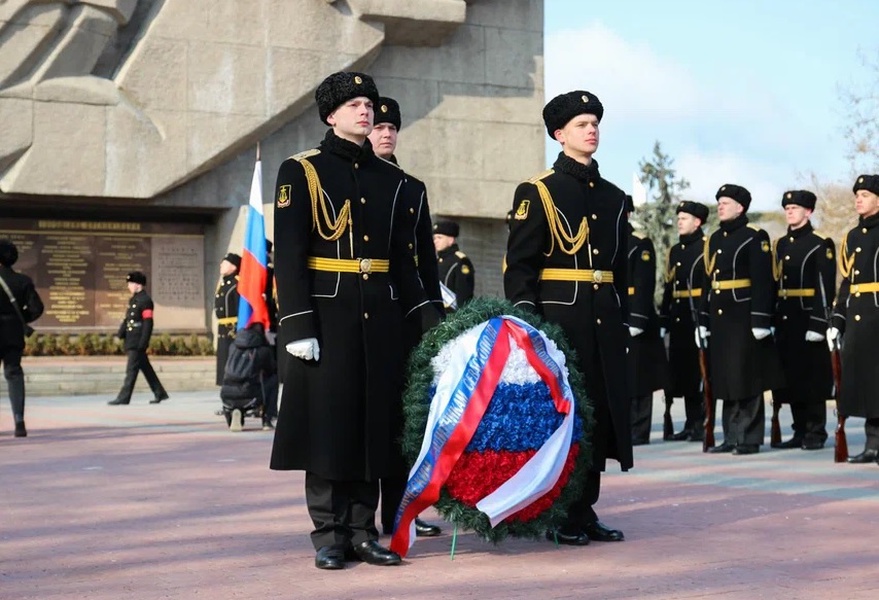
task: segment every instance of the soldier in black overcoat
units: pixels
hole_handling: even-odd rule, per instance
[[[433,226],[433,243],[437,256],[440,282],[456,296],[454,306],[446,304],[447,313],[461,307],[474,296],[475,278],[475,271],[472,261],[460,248],[457,241],[460,231],[458,222],[447,220],[438,220]]]
[[[408,238],[406,246],[415,261],[419,278],[427,296],[438,312],[438,316],[443,314],[443,304],[439,286],[438,264],[432,240],[432,224],[425,183],[406,172],[404,186],[401,196],[403,213],[406,217]],[[402,409],[402,398],[394,409],[398,414],[394,419],[392,433],[395,454],[392,458],[392,468],[397,472],[396,476],[383,477],[380,482],[382,532],[386,534],[393,533],[396,514],[404,493],[409,471],[399,442],[402,437],[404,421]],[[374,126],[369,138],[376,155],[399,165],[395,154],[402,117],[399,102],[389,97],[381,97],[375,111]],[[422,334],[421,324],[412,319],[404,321],[403,333],[404,357],[408,364],[408,356],[421,340]],[[416,535],[428,537],[441,535],[441,528],[416,517],[415,522]]]
[[[787,233],[773,243],[774,276],[778,287],[774,318],[775,336],[781,365],[784,373],[785,387],[773,390],[773,401],[780,404],[789,404],[793,418],[793,436],[788,440],[771,444],[774,448],[815,450],[823,448],[826,440],[826,400],[832,395],[832,379],[830,355],[825,339],[828,310],[835,297],[836,271],[835,245],[832,240],[815,232],[810,219],[818,198],[808,190],[794,190],[783,193],[782,202],[788,226]]]
[[[624,472],[632,467],[631,423],[626,371],[626,352],[629,341],[627,270],[628,225],[624,192],[601,176],[594,156],[599,140],[598,125],[604,109],[596,95],[586,91],[574,91],[553,98],[544,108],[543,116],[549,136],[563,147],[552,168],[519,185],[515,191],[504,278],[505,295],[515,306],[531,310],[561,327],[577,353],[585,377],[586,391],[595,406],[595,424],[593,440],[593,463],[585,479],[583,495],[570,506],[566,520],[546,536],[563,544],[582,545],[592,540],[617,541],[624,539],[623,533],[600,522],[593,508],[599,497],[601,475],[608,459],[616,459]]]
[[[4,239],[0,241],[0,321],[0,362],[2,362],[13,414],[15,437],[27,437],[27,431],[24,418],[25,412],[25,380],[21,362],[22,354],[25,347],[26,328],[43,314],[44,306],[31,278],[25,274],[16,272],[13,268],[18,259],[18,249],[12,241]]]
[[[842,281],[832,316],[832,326],[827,333],[829,342],[835,343],[842,339],[841,362],[841,395],[837,408],[843,416],[865,418],[866,443],[863,452],[849,457],[848,462],[865,463],[876,461],[879,456],[879,371],[876,360],[877,341],[879,337],[879,175],[860,175],[852,188],[855,194],[855,209],[859,216],[858,224],[846,234],[839,255],[839,265]]]
[[[126,405],[130,403],[138,373],[142,371],[154,396],[149,404],[157,404],[169,398],[150,362],[147,353],[153,328],[154,303],[144,288],[147,283],[146,274],[135,270],[127,275],[128,288],[132,295],[128,302],[126,312],[116,335],[122,340],[127,356],[126,372],[123,384],[116,398],[108,402],[109,405]]]
[[[629,366],[630,380],[629,396],[631,400],[632,436],[633,445],[649,444],[652,421],[653,391],[666,388],[668,380],[668,363],[660,332],[659,321],[654,302],[656,283],[656,255],[652,240],[629,223],[627,262],[630,343],[627,358]],[[635,210],[631,195],[626,197],[628,219]]]
[[[708,217],[709,209],[703,204],[691,201],[682,201],[677,208],[677,225],[679,240],[668,252],[665,271],[665,285],[660,310],[660,322],[663,338],[668,334],[668,354],[670,369],[670,383],[666,393],[670,397],[684,397],[686,419],[684,429],[671,437],[675,441],[689,440],[701,442],[704,438],[704,419],[705,409],[699,358],[699,350],[694,336],[698,320],[698,310],[706,275],[703,258],[704,245],[707,239],[702,228]]]
[[[331,126],[320,146],[288,158],[279,168],[275,197],[275,272],[280,312],[278,346],[290,353],[270,464],[273,470],[305,470],[306,502],[314,527],[310,537],[317,551],[314,566],[324,569],[343,569],[347,554],[375,565],[399,564],[400,556],[378,545],[375,523],[380,478],[392,475],[392,425],[403,382],[403,349],[400,342],[403,318],[419,318],[425,328],[438,322],[437,312],[426,297],[407,243],[409,236],[400,193],[406,176],[398,166],[375,155],[368,139],[379,94],[372,78],[362,73],[346,72],[330,75],[315,90],[321,121]]]
[[[710,369],[712,388],[715,398],[723,400],[723,444],[713,447],[710,452],[730,452],[737,455],[757,453],[763,442],[765,413],[763,392],[783,385],[776,349],[771,334],[771,320],[774,303],[774,287],[770,241],[767,232],[749,222],[746,212],[751,202],[750,192],[742,186],[726,183],[716,193],[720,226],[707,240],[704,253],[706,276],[700,309],[700,329],[704,337],[710,336]]]
[[[216,385],[222,386],[225,367],[228,358],[229,350],[234,340],[237,327],[240,296],[238,292],[238,271],[240,267],[241,259],[240,255],[233,253],[229,253],[221,260],[220,269],[221,281],[217,288],[215,295],[215,315],[217,319],[216,377]]]

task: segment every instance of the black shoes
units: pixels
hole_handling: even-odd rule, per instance
[[[384,566],[399,565],[402,561],[400,555],[383,547],[375,540],[368,540],[352,547],[353,554],[353,558],[373,565]]]
[[[685,441],[691,439],[692,431],[685,429],[680,432],[672,435],[669,439],[669,441]]]
[[[570,528],[567,527],[553,530],[548,530],[545,535],[547,540],[556,542],[558,544],[578,546],[588,545],[590,540],[589,536],[580,528]]]
[[[877,461],[877,458],[879,458],[879,451],[872,449],[865,449],[863,452],[857,455],[848,457],[847,462],[854,464],[863,464]]]
[[[757,454],[759,451],[759,446],[755,444],[740,444],[736,445],[732,452],[733,455],[742,455]]]
[[[609,542],[624,541],[624,535],[622,531],[610,528],[601,522],[597,520],[582,527],[583,532],[592,540],[604,542]]]
[[[420,519],[416,518],[415,523],[416,537],[435,537],[441,535],[442,531],[440,527],[435,525],[430,524]]]
[[[274,430],[274,426],[272,422],[271,418],[263,418],[262,423],[262,429],[263,431],[267,431]]]
[[[319,569],[334,570],[344,569],[345,563],[345,553],[343,549],[337,546],[322,546],[317,552],[315,559],[315,567]]]
[[[152,400],[149,401],[150,404],[158,404],[165,400],[169,400],[169,396],[166,392],[162,392]]]
[[[27,432],[24,421],[20,421],[15,423],[14,437],[27,437]]]
[[[783,442],[774,443],[770,444],[772,448],[781,449],[786,449],[801,448],[803,445],[803,438],[792,437],[791,439]]]
[[[107,403],[109,405],[128,405],[130,402],[130,400],[124,400],[120,398],[115,398],[117,399],[112,400]]]
[[[802,442],[801,448],[804,450],[819,450],[824,448],[825,442],[816,440],[807,440]]]
[[[708,453],[730,453],[735,450],[735,446],[731,444],[725,442],[720,445],[708,449]]]

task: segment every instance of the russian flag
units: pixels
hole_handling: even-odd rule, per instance
[[[262,199],[262,184],[261,163],[258,150],[255,165],[246,220],[245,239],[237,288],[240,296],[238,315],[238,330],[244,329],[253,323],[262,323],[265,331],[269,330],[269,317],[265,294],[267,279],[267,254],[265,232],[265,222]]]

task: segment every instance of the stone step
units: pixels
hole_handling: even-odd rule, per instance
[[[123,356],[104,357],[24,357],[21,365],[25,371],[26,396],[79,395],[112,394],[117,393],[123,381],[127,359]],[[217,389],[215,382],[215,356],[203,357],[151,357],[150,361],[167,392],[209,390]],[[135,387],[135,393],[151,393],[143,376],[139,374]],[[1,395],[5,395],[5,380],[0,379]]]

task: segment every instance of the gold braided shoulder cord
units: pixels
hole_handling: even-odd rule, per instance
[[[849,258],[848,253],[848,248],[847,243],[848,239],[848,235],[846,235],[843,241],[842,249],[838,256],[838,265],[842,278],[849,278],[856,258],[853,252]]]
[[[352,225],[350,200],[346,200],[339,212],[337,219],[333,220],[329,212],[326,200],[323,196],[320,181],[315,168],[307,159],[297,159],[302,165],[305,172],[311,202],[313,229],[316,228],[320,236],[327,241],[336,241],[344,234],[346,227],[350,230]],[[325,228],[329,229],[329,233],[325,233]],[[320,204],[320,214],[317,208]]]
[[[783,270],[783,266],[781,261],[778,256],[777,247],[779,241],[778,239],[773,242],[771,255],[772,259],[772,271],[774,280],[777,282],[781,281],[782,274]]]
[[[704,243],[703,251],[703,255],[706,273],[706,275],[711,276],[715,266],[716,260],[716,255],[710,255],[710,240],[712,236],[707,236]]]
[[[561,251],[569,255],[575,255],[588,240],[589,230],[587,219],[583,217],[576,235],[572,236],[568,235],[559,217],[549,190],[542,181],[535,182],[547,219],[550,232],[550,250],[544,255],[551,256],[556,242]]]
[[[675,279],[675,277],[677,266],[672,266],[671,261],[672,250],[670,249],[667,254],[666,266],[665,273],[665,283],[673,282]]]

